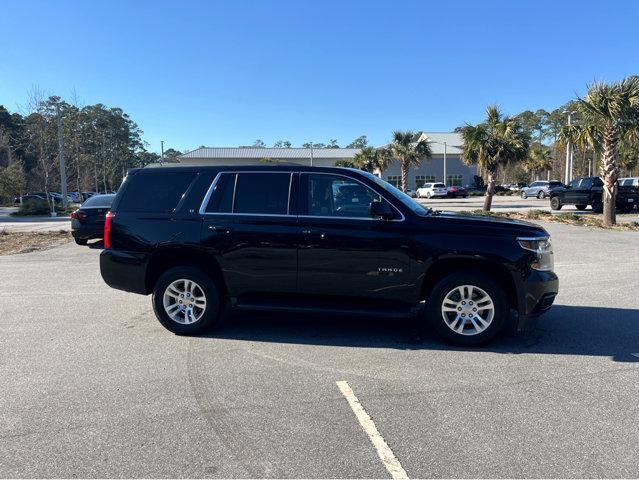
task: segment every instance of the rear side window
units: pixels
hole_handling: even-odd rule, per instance
[[[288,205],[291,177],[291,173],[271,173],[267,174],[251,173],[239,173],[237,175],[233,208],[233,213],[256,214],[286,215],[288,212]]]
[[[592,186],[592,180],[589,178],[583,178],[580,183],[580,188],[587,189],[591,188]]]
[[[437,183],[433,185],[435,186],[433,187],[438,188],[445,188],[445,185],[442,183]]]
[[[157,172],[159,173],[133,175],[128,181],[128,185],[118,206],[118,211],[127,212],[168,213],[173,212],[197,174],[193,172]]]
[[[286,215],[289,211],[289,198],[291,183],[291,173],[228,173],[220,176],[216,185],[214,194],[207,205],[206,211],[210,213],[225,213],[275,215]]]

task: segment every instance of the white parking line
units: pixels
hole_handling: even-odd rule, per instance
[[[379,457],[393,479],[408,479],[409,477],[377,429],[374,423],[361,404],[351,388],[346,381],[337,381],[336,383],[341,392],[345,397],[363,429],[369,438],[376,450]]]

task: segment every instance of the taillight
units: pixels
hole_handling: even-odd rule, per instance
[[[111,239],[110,241],[111,226],[112,220],[115,215],[115,214],[109,211],[106,215],[105,219],[104,230],[104,248],[107,249],[111,248]]]
[[[86,214],[82,212],[76,211],[75,211],[71,213],[71,217],[72,219],[83,220],[86,218]]]

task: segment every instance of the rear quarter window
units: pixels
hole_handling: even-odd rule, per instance
[[[157,172],[159,173],[133,175],[128,181],[128,185],[117,207],[118,211],[125,212],[168,213],[173,212],[197,175],[195,172]]]

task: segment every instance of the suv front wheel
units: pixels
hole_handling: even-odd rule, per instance
[[[156,317],[165,328],[177,334],[184,335],[194,335],[202,333],[219,323],[221,316],[221,304],[219,291],[214,282],[201,271],[191,267],[176,267],[165,272],[156,282],[153,293],[153,306]]]
[[[443,338],[451,343],[463,346],[470,346],[479,345],[488,341],[497,335],[504,325],[508,317],[509,310],[507,300],[502,287],[489,276],[482,273],[469,271],[450,274],[439,281],[434,287],[426,303],[426,316],[428,321]]]

